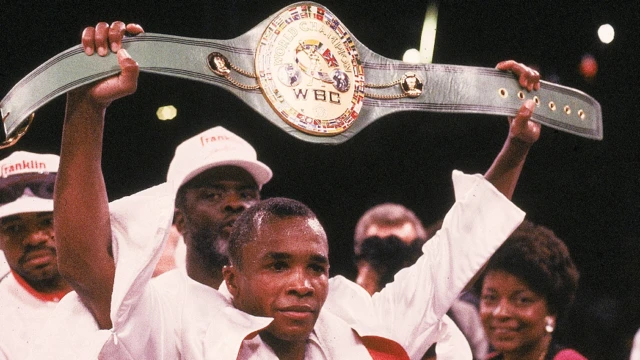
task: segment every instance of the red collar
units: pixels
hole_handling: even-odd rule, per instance
[[[46,293],[40,292],[36,290],[32,287],[17,273],[11,270],[12,275],[14,276],[18,283],[20,285],[29,293],[36,298],[42,301],[49,302],[59,302],[61,298],[69,292],[66,290],[61,290],[50,293]]]

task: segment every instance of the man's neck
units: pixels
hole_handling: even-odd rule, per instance
[[[272,349],[280,360],[303,360],[305,356],[306,345],[306,341],[288,341],[277,338],[272,335],[266,331],[260,333],[261,339]]]
[[[187,249],[186,260],[186,270],[189,277],[194,280],[200,283],[213,288],[218,289],[223,280],[222,270],[222,266],[213,266],[203,259],[194,251]]]

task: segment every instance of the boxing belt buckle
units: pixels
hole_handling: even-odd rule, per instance
[[[490,68],[436,64],[414,64],[382,57],[369,49],[355,38],[333,13],[321,5],[313,2],[299,2],[286,7],[237,38],[225,40],[196,39],[162,34],[146,33],[123,39],[123,46],[139,64],[141,71],[194,80],[225,88],[281,129],[304,141],[328,144],[339,144],[354,136],[369,124],[391,113],[405,111],[488,114],[514,116],[525,99],[532,99],[536,105],[532,119],[551,128],[592,139],[602,139],[602,114],[599,102],[579,90],[544,81],[536,92],[523,90],[513,74]],[[87,57],[79,44],[53,57],[17,83],[0,103],[0,110],[7,139],[2,147],[13,145],[26,131],[36,110],[58,96],[78,87],[120,72],[115,53],[102,57]]]

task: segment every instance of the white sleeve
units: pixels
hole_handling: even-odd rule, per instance
[[[74,290],[63,297],[49,317],[43,325],[42,333],[30,349],[28,360],[90,359],[97,359],[101,350],[111,335],[110,330],[100,330],[94,318]]]
[[[372,299],[379,321],[385,324],[387,332],[406,349],[412,358],[421,356],[436,338],[437,325],[467,283],[512,232],[524,220],[524,213],[514,205],[480,175],[467,175],[455,170],[452,177],[455,189],[456,201],[445,217],[442,229],[422,247],[424,253],[414,265],[399,272],[392,283],[388,284],[381,292],[374,294]],[[423,343],[412,341],[417,338],[426,339]]]
[[[632,347],[630,355],[630,360],[640,360],[640,330],[638,330],[635,335],[633,340]]]
[[[177,359],[174,331],[176,322],[172,321],[171,310],[179,308],[167,302],[162,293],[149,283],[150,278],[162,248],[173,211],[172,194],[159,186],[110,203],[114,256],[116,267],[111,308],[112,329],[100,330],[92,315],[75,292],[70,292],[59,303],[43,327],[43,334],[30,350],[29,360],[90,359],[116,359],[123,360],[146,359]]]
[[[465,336],[453,321],[446,315],[444,315],[441,322],[436,347],[436,356],[438,360],[460,360],[467,359],[471,360],[473,357],[470,346]]]
[[[157,290],[150,282],[153,271],[160,256],[169,232],[174,208],[174,199],[171,187],[163,184],[112,202],[110,206],[114,258],[116,265],[111,307],[112,334],[100,353],[100,358],[137,359],[147,358],[159,360],[177,358],[176,352],[177,346],[175,334],[176,321],[175,312],[179,307],[170,303],[174,300],[164,296],[163,292]]]

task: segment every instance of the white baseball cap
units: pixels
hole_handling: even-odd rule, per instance
[[[177,147],[173,159],[170,164],[167,176],[167,181],[172,184],[176,192],[184,184],[199,174],[211,168],[226,165],[231,165],[241,167],[251,174],[258,186],[260,188],[272,178],[272,171],[267,165],[257,160],[256,150],[247,142],[235,134],[220,126],[216,126],[186,140]]]
[[[0,203],[0,218],[21,213],[40,212],[53,212],[53,185],[59,164],[59,156],[52,154],[41,154],[22,151],[16,151],[6,158],[0,161],[0,201],[9,198],[13,200],[6,203]],[[32,189],[25,184],[32,184],[29,186],[36,187]]]

